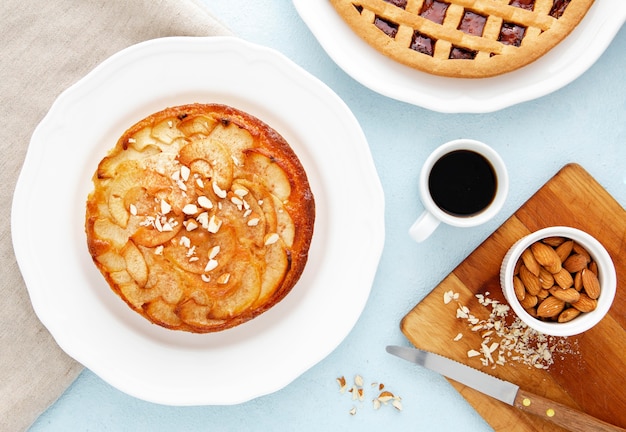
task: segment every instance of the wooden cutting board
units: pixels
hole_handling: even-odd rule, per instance
[[[415,347],[435,352],[517,384],[522,388],[578,409],[605,421],[626,428],[626,287],[622,284],[626,279],[626,211],[580,165],[570,164],[565,166],[496,231],[473,252],[424,299],[405,316],[401,323],[401,330]],[[468,349],[480,349],[482,338],[480,331],[472,331],[466,319],[456,318],[456,309],[463,304],[478,318],[486,318],[492,309],[479,303],[475,295],[489,293],[488,297],[506,304],[499,286],[499,268],[505,254],[511,245],[524,235],[542,228],[555,225],[564,225],[582,229],[598,239],[608,251],[615,263],[618,283],[616,297],[608,315],[592,329],[580,335],[567,338],[552,338],[551,345],[558,340],[567,348],[553,356],[554,363],[546,369],[539,369],[522,362],[509,359],[503,365],[485,366],[481,363],[482,356],[468,357]],[[496,431],[563,431],[563,429],[450,380],[458,391]],[[444,303],[444,294],[448,291],[459,293],[459,299]],[[454,341],[460,332],[463,337]]]

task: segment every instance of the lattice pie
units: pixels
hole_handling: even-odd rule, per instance
[[[93,178],[94,188],[87,201],[86,228],[88,247],[95,263],[113,290],[133,309],[152,322],[167,328],[192,332],[213,332],[236,326],[257,316],[276,304],[288,294],[303,273],[313,232],[315,214],[314,199],[303,167],[290,146],[277,132],[255,117],[229,106],[195,104],[170,108],[149,116],[128,129],[109,153],[99,164]]]
[[[437,75],[456,77],[478,78],[497,75],[517,69],[536,60],[564,39],[580,22],[592,4],[594,0],[330,0],[337,11],[357,34],[380,52],[397,61],[417,69]]]

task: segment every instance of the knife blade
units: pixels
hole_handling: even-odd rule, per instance
[[[607,432],[626,432],[626,429],[610,424],[580,411],[524,390],[512,383],[498,378],[443,356],[416,348],[400,346],[387,346],[386,351],[391,354],[434,371],[444,376],[517,408],[523,411],[540,417],[573,432],[586,432],[590,431]]]

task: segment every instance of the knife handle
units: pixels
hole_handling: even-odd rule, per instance
[[[514,401],[514,406],[525,412],[531,413],[573,432],[587,432],[591,430],[601,432],[626,432],[626,429],[610,424],[577,410],[558,403],[551,400],[520,389],[518,392]]]

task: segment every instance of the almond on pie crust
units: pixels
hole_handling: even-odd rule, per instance
[[[465,78],[480,78],[498,75],[518,69],[538,59],[564,39],[579,24],[595,0],[329,0],[336,10],[356,34],[381,53],[403,64],[435,75]]]
[[[299,280],[306,263],[315,221],[315,203],[305,171],[294,151],[281,135],[259,119],[232,107],[215,104],[192,104],[168,108],[151,115],[129,128],[99,165],[93,177],[94,189],[88,197],[86,208],[86,231],[88,248],[94,262],[112,289],[134,310],[153,323],[166,328],[196,333],[216,332],[239,325],[261,314],[282,300]]]

